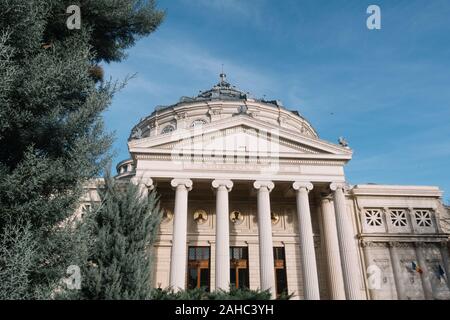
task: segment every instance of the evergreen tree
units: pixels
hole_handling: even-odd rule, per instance
[[[101,79],[96,71],[100,62],[119,61],[125,57],[125,50],[134,44],[137,39],[154,31],[162,21],[163,13],[155,9],[154,1],[124,0],[93,0],[77,1],[81,9],[82,21],[81,30],[68,30],[66,26],[66,7],[75,3],[71,0],[0,0],[0,104],[0,236],[2,248],[0,252],[0,279],[6,279],[13,274],[17,276],[6,282],[2,288],[12,298],[51,298],[68,266],[84,260],[80,255],[80,236],[75,225],[68,220],[77,207],[83,183],[100,173],[107,160],[112,137],[104,132],[101,114],[109,105],[114,94],[121,86]],[[21,257],[25,258],[23,264],[14,262]],[[13,236],[9,242],[7,235]]]
[[[159,205],[158,197],[155,191],[148,192],[148,196],[141,194],[139,187],[131,183],[117,183],[111,178],[106,177],[104,188],[99,189],[102,204],[94,210],[93,221],[93,229],[94,243],[88,263],[82,285],[82,298],[93,299],[150,299],[152,290],[151,276],[152,258],[152,246],[157,233],[162,215]]]

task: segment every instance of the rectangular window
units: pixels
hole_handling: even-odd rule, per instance
[[[282,293],[287,293],[287,279],[285,263],[285,252],[284,247],[275,247],[273,248],[274,258],[275,278],[276,286],[276,292],[278,298]]]
[[[249,286],[248,258],[248,247],[230,247],[230,282],[231,286],[238,288],[248,288]]]
[[[200,288],[205,288],[208,292],[210,289],[210,247],[189,247],[188,254],[188,275],[187,280],[189,289]]]

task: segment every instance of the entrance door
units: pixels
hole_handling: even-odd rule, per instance
[[[230,282],[231,286],[238,288],[248,288],[249,286],[248,258],[248,247],[230,247]]]
[[[285,264],[285,254],[284,247],[274,247],[273,250],[274,254],[275,274],[276,291],[277,297],[284,293],[287,293],[287,278]]]
[[[188,254],[188,289],[201,288],[205,288],[208,292],[210,289],[210,247],[189,247]]]

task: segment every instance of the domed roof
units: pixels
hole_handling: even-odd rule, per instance
[[[210,89],[205,91],[201,91],[198,95],[194,97],[190,97],[184,96],[180,98],[179,102],[172,105],[164,106],[157,106],[154,112],[159,111],[185,103],[192,103],[206,101],[222,100],[223,101],[235,101],[252,99],[263,103],[270,104],[274,105],[278,107],[283,107],[282,103],[278,100],[253,99],[250,95],[250,93],[240,90],[235,86],[230,84],[226,79],[226,74],[222,73],[218,76],[220,77],[220,81]]]
[[[226,74],[222,73],[220,75],[220,81],[212,88],[206,91],[200,93],[194,100],[209,100],[213,99],[226,100],[237,100],[246,99],[250,93],[245,93],[241,91],[234,86],[233,86],[228,82],[226,80]]]
[[[302,134],[314,137],[318,137],[317,133],[309,123],[298,111],[285,108],[279,100],[273,100],[259,99],[251,97],[249,93],[240,90],[228,82],[224,73],[221,72],[219,82],[210,89],[205,91],[201,91],[197,96],[191,97],[182,97],[178,102],[171,105],[163,106],[157,106],[153,112],[148,116],[140,119],[139,123],[133,128],[129,139],[132,140],[153,135],[167,134],[178,129],[188,129],[200,122],[207,123],[223,120],[227,118],[242,115],[253,117],[271,124],[276,128],[281,127],[293,130],[298,131]]]

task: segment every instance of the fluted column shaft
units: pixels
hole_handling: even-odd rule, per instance
[[[270,202],[270,193],[274,186],[273,182],[267,181],[254,181],[254,188],[258,190],[257,193],[258,228],[259,232],[259,244],[260,266],[260,284],[262,290],[270,290],[273,298],[276,297],[275,285],[274,262],[273,249]]]
[[[229,203],[228,194],[231,190],[233,185],[232,181],[228,180],[213,180],[212,185],[216,190],[216,250],[215,255],[216,259],[215,264],[215,268],[216,289],[228,290],[230,281],[230,261],[229,226]]]
[[[419,266],[422,270],[421,277],[423,289],[424,291],[425,299],[429,300],[433,299],[433,292],[431,284],[429,277],[430,272],[429,274],[427,263],[423,253],[424,245],[423,243],[418,242],[415,246],[416,253]]]
[[[320,295],[315,252],[310,210],[309,203],[308,193],[314,186],[308,182],[293,182],[293,189],[296,190],[297,214],[298,218],[299,230],[300,245],[302,268],[304,296],[304,300],[320,300]]]
[[[324,242],[327,270],[327,274],[330,298],[332,300],[345,300],[345,290],[339,248],[335,214],[333,204],[329,198],[323,198],[321,203],[322,223],[323,231],[322,238]]]
[[[338,234],[341,260],[346,298],[349,300],[356,300],[363,299],[359,286],[360,276],[358,256],[357,247],[354,238],[354,232],[351,219],[347,212],[344,191],[346,187],[345,184],[332,183],[330,187],[334,192],[334,201],[336,218],[336,222]]]
[[[175,200],[175,204],[173,222],[173,235],[171,256],[170,269],[170,285],[176,292],[180,289],[184,289],[186,284],[186,265],[187,261],[186,257],[187,225],[188,193],[192,188],[192,181],[188,179],[173,179],[171,182],[172,187],[176,189]]]
[[[446,275],[446,279],[449,287],[450,289],[450,265],[448,247],[447,242],[442,242],[440,246],[441,257],[442,257],[443,266]]]
[[[389,248],[390,258],[393,270],[394,280],[396,288],[397,294],[397,298],[398,300],[402,300],[406,299],[405,292],[404,284],[405,282],[404,278],[402,275],[400,258],[398,252],[399,243],[394,242],[390,242],[389,244]]]

